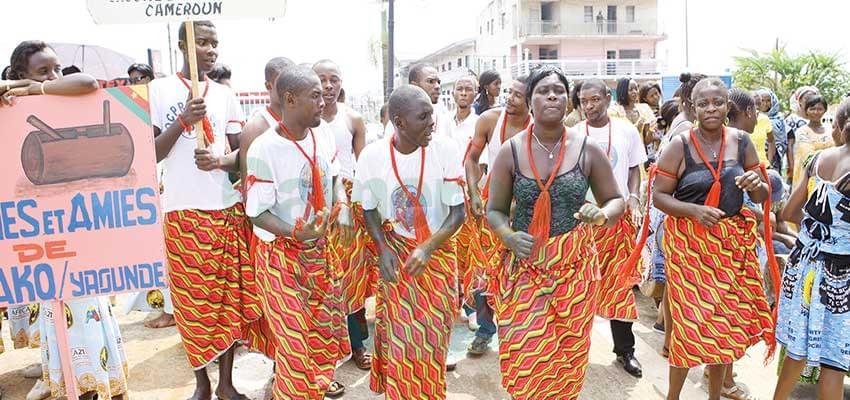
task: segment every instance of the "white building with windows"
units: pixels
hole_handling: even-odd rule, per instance
[[[556,64],[573,80],[593,77],[610,80],[627,75],[639,80],[657,80],[661,78],[662,64],[656,57],[656,45],[666,37],[658,33],[657,0],[492,0],[480,14],[478,20],[479,35],[476,39],[478,70],[497,69],[505,76],[525,75],[535,66],[543,64]]]
[[[454,84],[460,77],[472,74],[477,76],[480,71],[477,67],[478,65],[476,53],[476,39],[470,38],[453,43],[422,58],[408,63],[400,69],[397,75],[396,86],[408,82],[408,73],[410,66],[419,63],[427,63],[432,65],[438,70],[441,82],[442,90],[442,101],[447,108],[453,109],[453,102],[451,96]]]

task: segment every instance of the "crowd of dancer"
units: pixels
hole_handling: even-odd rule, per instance
[[[463,311],[477,331],[468,353],[482,355],[497,336],[502,385],[514,399],[575,399],[584,385],[594,317],[609,319],[618,364],[637,379],[644,369],[635,357],[636,285],[649,286],[659,308],[656,329],[666,334],[662,354],[670,359],[668,399],[678,399],[690,368],[706,365],[709,398],[747,399],[749,394],[735,383],[731,365],[762,340],[769,360],[781,344],[783,356],[774,398],[786,399],[799,379],[818,383],[820,399],[840,399],[850,362],[850,296],[850,101],[838,106],[831,128],[820,122],[829,106],[815,87],[800,88],[792,100],[792,115],[782,118],[778,99],[767,88],[751,93],[698,74],[683,74],[675,98],[662,103],[661,87],[620,78],[614,91],[598,78],[571,83],[559,69],[544,65],[508,82],[504,103],[500,105],[501,77],[492,71],[457,79],[453,87],[454,111],[438,106],[441,86],[437,69],[424,63],[409,69],[409,84],[394,89],[382,114],[386,135],[370,141],[362,116],[339,101],[343,78],[340,68],[330,59],[300,66],[281,56],[269,60],[263,72],[271,103],[246,119],[232,90],[212,79],[229,80],[231,71],[216,67],[219,43],[215,25],[201,20],[194,25],[202,96],[191,97],[188,61],[176,75],[152,80],[149,67],[133,65],[128,72],[135,83],[148,83],[157,161],[161,168],[162,202],[170,289],[133,297],[127,310],[147,303],[169,308],[151,327],[176,325],[197,384],[191,399],[247,399],[233,387],[234,348],[241,344],[274,360],[273,399],[318,399],[342,395],[346,387],[333,378],[337,367],[349,356],[360,369],[370,370],[370,388],[390,399],[445,399],[450,335],[456,317]],[[74,378],[85,399],[127,397],[128,370],[121,335],[108,298],[66,301],[65,317],[73,347],[86,350],[74,363],[75,377],[62,377],[51,307],[32,305],[8,309],[15,347],[39,346],[43,356],[33,399],[64,395],[66,378]],[[0,85],[1,105],[13,107],[17,97],[31,95],[79,95],[98,90],[97,80],[83,73],[63,76],[56,53],[41,41],[27,41],[16,47]],[[366,298],[376,296],[374,355],[367,352]],[[220,377],[214,390],[206,369],[217,361]],[[185,29],[180,28],[179,49],[186,55]],[[207,147],[196,148],[196,134],[205,136]]]

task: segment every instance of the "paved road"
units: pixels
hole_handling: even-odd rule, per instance
[[[663,337],[650,329],[655,313],[651,300],[639,296],[639,306],[642,316],[641,320],[634,328],[637,339],[637,357],[644,365],[644,378],[635,379],[616,367],[608,321],[597,319],[594,324],[589,369],[581,399],[592,400],[615,399],[635,399],[646,400],[663,399],[666,392],[667,367],[666,360],[660,357],[657,350],[661,348]],[[193,376],[185,364],[184,354],[175,329],[151,330],[143,327],[144,313],[135,313],[119,317],[128,355],[131,378],[130,399],[159,400],[184,399],[192,393]],[[473,334],[462,324],[456,324],[453,332],[451,356],[461,359],[456,371],[449,373],[447,383],[449,400],[498,400],[509,399],[501,384],[495,343],[491,344],[492,351],[477,359],[465,358],[465,348],[473,340]],[[34,381],[23,378],[21,369],[38,361],[38,350],[12,350],[0,356],[0,388],[4,393],[3,400],[23,400]],[[759,399],[770,399],[776,380],[776,361],[767,366],[763,365],[764,346],[756,346],[736,366],[739,382],[745,386]],[[240,352],[235,365],[235,381],[238,388],[256,400],[269,399],[268,384],[272,369],[270,361],[259,355]],[[338,370],[337,378],[348,387],[344,399],[381,399],[368,388],[368,372],[360,371],[349,361]],[[706,382],[702,377],[702,368],[692,369],[682,399],[706,399]],[[816,395],[813,386],[799,385],[792,399],[814,399]],[[3,334],[7,345],[11,343],[8,334],[8,328],[3,327]],[[845,385],[845,399],[850,399],[850,385]],[[213,366],[212,376],[216,378],[217,372]]]

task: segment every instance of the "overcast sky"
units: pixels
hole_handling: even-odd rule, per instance
[[[331,57],[343,68],[344,85],[350,93],[381,92],[381,70],[371,59],[370,44],[380,39],[381,6],[378,0],[288,0],[286,17],[274,20],[219,21],[220,61],[231,66],[234,71],[233,84],[238,91],[262,89],[262,69],[265,61],[274,56],[285,55],[300,63]],[[843,0],[808,0],[803,2],[786,0],[689,0],[690,70],[717,74],[733,66],[732,56],[741,54],[740,48],[772,49],[777,38],[795,52],[816,49],[839,53],[848,60],[845,35],[840,29],[846,22],[850,2]],[[83,0],[2,0],[4,15],[16,17],[4,20],[4,33],[0,39],[0,65],[6,65],[12,50],[22,40],[39,39],[51,42],[74,42],[108,47],[145,62],[147,47],[161,49],[167,66],[167,30],[165,24],[97,26],[91,20]],[[396,0],[396,49],[398,58],[407,59],[423,56],[455,41],[473,37],[477,32],[477,15],[490,0]],[[677,73],[685,68],[684,0],[659,0],[659,30],[669,37],[658,47],[658,57],[667,60],[669,72]],[[176,25],[172,25],[172,41],[176,44]]]

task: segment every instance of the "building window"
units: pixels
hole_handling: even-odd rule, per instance
[[[483,35],[483,29],[484,31],[483,25],[479,27],[479,34],[482,35]]]
[[[635,22],[635,6],[626,6],[626,22],[632,23]]]
[[[505,69],[507,68],[507,56],[503,56],[502,64],[502,68]]]
[[[540,16],[542,21],[551,21],[554,19],[553,12],[553,3],[549,2],[545,2],[547,3],[541,3],[541,12]]]
[[[640,59],[641,55],[641,50],[639,49],[623,49],[619,50],[619,58],[622,59]]]
[[[447,68],[450,72],[452,69],[452,64],[453,63],[449,62],[447,64]]]
[[[464,65],[468,68],[470,68],[471,63],[470,61],[471,59],[469,55],[465,56],[465,63]]]
[[[584,6],[584,22],[587,23],[592,23],[594,20],[593,10],[593,6]]]
[[[490,21],[490,34],[493,35],[495,30],[495,21],[496,20],[492,19]]]
[[[500,17],[500,27],[503,31],[505,28],[506,13],[502,13]]]
[[[457,67],[462,67],[462,58],[458,58],[457,61]]]
[[[553,46],[539,46],[539,60],[558,60],[558,52],[557,47]]]

